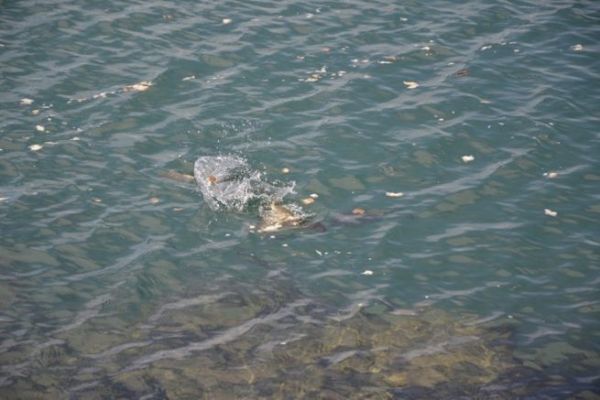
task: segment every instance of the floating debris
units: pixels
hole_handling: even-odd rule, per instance
[[[42,149],[43,147],[42,145],[38,144],[33,144],[29,146],[29,149],[32,151],[38,151]]]
[[[22,98],[20,101],[20,105],[31,105],[34,101],[33,99],[27,98]]]
[[[474,161],[474,159],[475,159],[473,155],[463,155],[461,158],[464,163],[468,163]]]
[[[38,115],[40,111],[39,109],[35,109],[31,111],[32,115]]]
[[[152,82],[148,81],[142,81],[140,82],[132,85],[128,85],[124,87],[123,86],[123,91],[126,92],[136,91],[141,92],[148,90],[152,85]]]
[[[579,44],[574,44],[576,45],[571,46],[571,49],[574,51],[583,51],[584,49],[583,45]]]
[[[309,197],[306,198],[302,199],[302,203],[305,205],[309,205],[314,203],[316,199]]]
[[[151,197],[149,200],[150,203],[152,204],[156,204],[160,202],[160,199],[157,197]]]
[[[558,173],[553,171],[549,172],[546,172],[542,175],[550,179],[554,179],[554,178],[558,177]]]
[[[403,83],[406,87],[408,89],[415,89],[419,87],[420,85],[415,81],[403,81]]]
[[[544,209],[544,214],[548,216],[555,217],[559,214],[555,211],[550,209]]]
[[[354,215],[361,216],[365,214],[366,213],[365,209],[359,207],[352,209],[352,214]]]
[[[45,132],[45,127],[42,125],[36,125],[35,127],[36,131],[41,132]]]
[[[387,192],[384,194],[388,197],[397,198],[404,196],[404,193],[400,192]]]
[[[191,76],[187,76],[183,78],[182,77],[182,81],[187,81],[196,79],[196,76],[194,75],[189,75]]]
[[[489,45],[484,45],[486,46],[483,46],[479,49],[482,51],[484,51],[489,49],[493,46]]]
[[[371,270],[366,270],[362,272],[361,275],[363,275],[370,276],[374,274],[375,273]]]
[[[309,75],[310,76],[303,80],[306,82],[316,82],[323,78],[327,74],[327,70],[326,66],[322,66],[320,69],[316,70]]]
[[[74,137],[69,140],[75,141],[79,141],[81,139],[77,136]]]
[[[318,194],[314,193],[313,193],[308,196],[314,199],[316,199],[320,196]]]
[[[231,23],[232,21],[232,19],[228,18],[224,18],[223,17],[222,22],[223,25],[227,25]]]
[[[290,169],[286,167],[282,168],[281,172],[284,174],[286,174],[290,173]]]

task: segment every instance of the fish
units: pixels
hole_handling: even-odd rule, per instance
[[[256,231],[260,233],[265,233],[278,231],[284,228],[290,228],[303,226],[308,220],[307,216],[289,206],[275,202],[271,202],[268,206],[262,207],[260,212],[261,220],[257,227]]]

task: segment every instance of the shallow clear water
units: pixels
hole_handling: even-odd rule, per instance
[[[397,2],[142,2],[1,2],[0,8],[0,394],[2,398],[468,398],[591,398],[598,395],[600,337],[599,166],[600,7],[593,1]],[[260,222],[255,207],[240,213],[210,210],[195,186],[164,178],[168,170],[191,174],[197,156],[222,154],[240,155],[272,182],[295,183],[296,193],[285,200],[297,204],[314,192],[320,197],[304,208],[315,216],[311,227],[260,235],[248,227]]]

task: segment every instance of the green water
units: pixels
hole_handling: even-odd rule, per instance
[[[73,2],[1,1],[0,12],[0,398],[132,398],[159,399],[324,398],[422,399],[474,398],[580,399],[599,398],[600,337],[599,166],[600,8],[596,2],[360,2]],[[164,177],[169,170],[190,174],[197,157],[217,154],[241,156],[269,182],[296,186],[286,202],[300,204],[313,192],[318,198],[303,209],[314,216],[309,227],[259,234],[250,227],[260,222],[255,207],[242,212],[215,211],[208,207],[195,186]]]

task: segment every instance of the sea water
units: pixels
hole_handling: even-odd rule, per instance
[[[507,2],[259,1],[62,1],[25,1],[0,1],[0,398],[270,399],[275,398],[440,398],[597,398],[600,342],[599,163],[600,6],[594,1]],[[256,207],[213,210],[195,185],[165,179],[166,170],[192,175],[195,160],[203,156],[227,156],[243,158],[267,182],[295,189],[284,198],[312,215],[317,226],[259,234],[252,227],[261,222]]]

